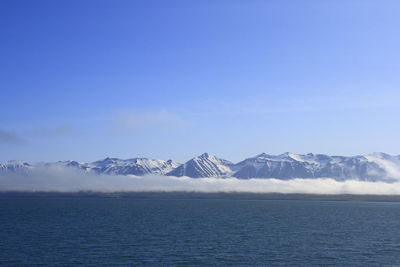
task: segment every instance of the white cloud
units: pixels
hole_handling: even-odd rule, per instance
[[[0,143],[7,144],[19,145],[25,143],[25,140],[18,135],[17,133],[2,129],[0,129]]]
[[[190,192],[242,192],[265,193],[294,193],[317,194],[363,194],[396,195],[400,195],[400,182],[391,183],[381,182],[370,182],[351,180],[341,182],[331,179],[294,179],[290,180],[268,179],[254,179],[244,180],[233,178],[205,178],[197,179],[185,177],[147,176],[143,177],[127,176],[105,175],[98,175],[81,172],[71,168],[52,167],[50,168],[37,168],[28,174],[6,173],[0,173],[0,191],[46,191],[67,192],[90,191],[104,192],[127,191],[141,192],[146,191],[160,191],[171,192],[175,191]]]
[[[63,124],[65,125],[61,125],[54,127],[38,127],[28,132],[28,134],[33,136],[47,138],[65,136],[71,133],[72,131],[72,127],[69,125]]]
[[[115,131],[122,132],[132,132],[143,129],[163,129],[176,127],[181,125],[185,122],[181,117],[174,113],[165,110],[153,111],[149,111],[143,112],[131,110],[118,110],[111,119],[111,129]]]

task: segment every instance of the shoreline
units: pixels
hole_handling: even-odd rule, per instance
[[[352,201],[387,202],[400,202],[400,195],[367,195],[345,194],[337,194],[333,195],[323,194],[311,194],[293,193],[289,194],[279,193],[272,193],[222,192],[214,193],[192,192],[161,192],[157,191],[139,192],[61,192],[43,192],[39,191],[35,192],[23,192],[9,191],[7,192],[0,192],[0,199],[27,198],[120,198],[143,199],[210,199],[255,200],[303,200],[326,201]]]

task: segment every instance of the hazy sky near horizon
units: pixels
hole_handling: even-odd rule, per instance
[[[279,154],[284,152],[353,155],[379,151],[400,155],[399,131],[400,101],[400,34],[399,1],[352,0],[234,1],[98,1],[37,1],[1,0],[0,5],[0,113],[0,161],[14,159],[32,162],[65,160],[70,159],[90,161],[110,156],[128,158],[140,156],[183,161],[206,151],[233,161],[261,153]]]

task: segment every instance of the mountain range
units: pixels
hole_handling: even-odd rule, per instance
[[[41,163],[32,165],[24,162],[10,161],[0,164],[0,172],[23,172],[28,173],[38,167],[60,167],[73,168],[88,172],[99,174],[128,175],[142,176],[147,175],[161,175],[181,177],[185,176],[194,178],[217,177],[221,178],[234,177],[241,179],[260,178],[273,178],[286,180],[296,178],[332,178],[339,181],[351,179],[370,181],[387,181],[400,179],[400,156],[394,156],[383,153],[375,153],[361,156],[331,156],[323,154],[295,154],[290,152],[279,155],[271,155],[264,153],[248,158],[236,163],[205,153],[193,158],[182,164],[171,160],[140,158],[125,159],[113,158],[107,158],[89,163],[73,161],[62,161],[51,163]]]

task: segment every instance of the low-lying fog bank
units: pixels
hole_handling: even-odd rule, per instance
[[[360,195],[400,195],[400,181],[391,183],[383,182],[370,182],[353,180],[341,181],[337,181],[329,178],[323,179],[293,179],[289,180],[269,179],[250,179],[246,180],[234,178],[198,178],[158,176],[147,176],[143,177],[112,175],[97,175],[85,173],[73,169],[65,168],[42,168],[28,174],[18,173],[0,173],[0,192],[20,192],[24,191],[29,192],[79,192],[83,191],[102,192],[170,192],[229,193],[233,192],[252,193],[310,194],[333,195],[351,194]]]

